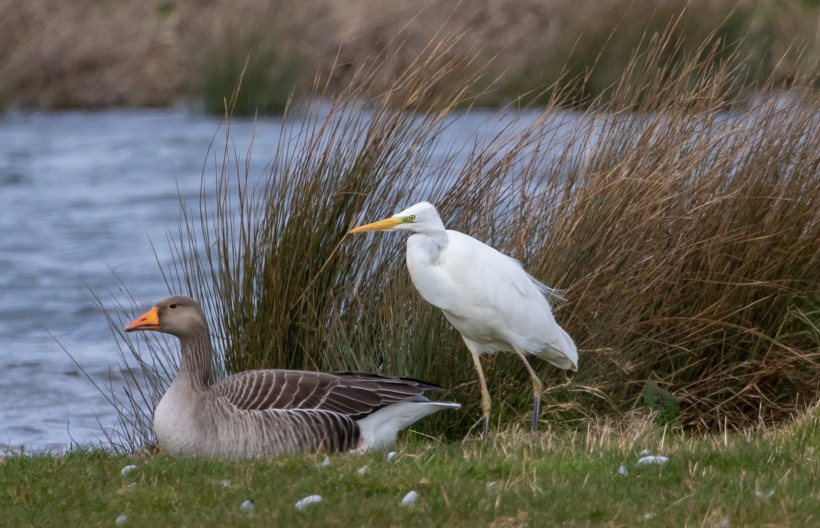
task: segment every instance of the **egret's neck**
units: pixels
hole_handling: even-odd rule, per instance
[[[446,230],[442,227],[443,229],[426,232],[416,233],[410,236],[407,243],[408,255],[409,259],[413,253],[413,258],[423,260],[431,264],[436,264],[442,251],[450,244]]]
[[[177,377],[189,381],[194,389],[201,390],[207,389],[211,372],[211,365],[212,347],[210,338],[207,327],[180,339],[181,347],[181,365]]]

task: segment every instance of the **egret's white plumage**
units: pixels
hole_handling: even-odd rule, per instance
[[[414,285],[426,301],[441,309],[448,320],[461,334],[472,355],[481,382],[485,435],[488,430],[490,401],[479,359],[482,354],[503,351],[515,352],[525,364],[533,381],[534,403],[532,427],[536,429],[540,402],[541,382],[527,361],[525,354],[535,355],[562,369],[577,370],[578,359],[576,347],[572,339],[555,321],[548,299],[561,297],[559,292],[542,284],[526,272],[518,261],[463,233],[446,229],[434,206],[427,202],[420,202],[387,219],[355,228],[352,233],[380,230],[405,230],[413,233],[407,241],[407,266]]]

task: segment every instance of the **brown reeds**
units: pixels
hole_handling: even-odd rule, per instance
[[[666,62],[677,63],[707,38],[741,47],[742,75],[758,82],[772,76],[785,85],[798,76],[816,69],[820,55],[817,33],[819,9],[816,2],[765,0],[523,0],[408,2],[401,0],[277,0],[262,2],[255,0],[170,0],[105,2],[80,0],[68,4],[54,0],[0,1],[0,108],[41,108],[172,105],[186,99],[219,114],[239,72],[245,65],[247,85],[236,110],[253,115],[280,112],[291,94],[311,96],[310,83],[316,71],[325,71],[329,88],[340,92],[375,54],[384,57],[373,83],[381,92],[395,86],[394,81],[436,36],[463,36],[452,57],[490,67],[467,68],[455,77],[485,73],[477,87],[484,95],[479,102],[494,105],[521,98],[546,102],[552,93],[544,87],[576,90],[566,104],[583,104],[606,92],[620,77],[644,36],[663,31],[673,19],[678,21],[670,36],[680,43],[680,49],[667,48]],[[463,77],[441,85],[446,96]]]
[[[547,421],[574,425],[643,408],[642,389],[650,382],[678,403],[672,424],[709,430],[778,422],[817,399],[820,382],[820,140],[815,78],[798,79],[792,91],[760,93],[742,105],[727,106],[736,61],[715,58],[716,49],[705,46],[673,68],[664,59],[676,43],[662,34],[645,42],[607,98],[594,101],[586,112],[565,112],[559,107],[574,91],[555,91],[545,110],[514,113],[485,139],[464,147],[447,134],[472,113],[451,111],[471,104],[472,85],[460,85],[447,97],[431,92],[434,82],[461,65],[448,58],[449,40],[435,44],[397,76],[391,88],[370,96],[378,71],[360,69],[347,91],[288,115],[267,172],[253,176],[226,132],[222,163],[203,176],[203,194],[199,204],[183,204],[179,232],[170,238],[176,261],[165,271],[170,291],[194,295],[206,307],[221,355],[216,363],[230,371],[264,367],[374,371],[425,378],[453,389],[448,398],[465,403],[462,413],[433,417],[421,427],[458,438],[478,419],[478,388],[466,348],[438,311],[420,300],[405,272],[402,237],[345,237],[346,231],[358,222],[380,218],[423,198],[436,203],[447,226],[470,234],[520,259],[531,273],[551,286],[565,289],[568,301],[555,307],[557,318],[580,346],[579,372],[570,377],[536,361],[547,388],[542,415]],[[485,362],[497,420],[514,425],[528,410],[528,378],[515,358],[502,355]],[[131,437],[151,442],[145,412],[124,409],[138,419],[124,425]],[[131,406],[156,403],[161,379]],[[151,357],[173,356],[166,343],[152,342]],[[437,104],[417,104],[435,95]]]

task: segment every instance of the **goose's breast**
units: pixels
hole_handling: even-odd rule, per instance
[[[182,391],[176,390],[172,384],[155,409],[153,419],[153,428],[158,444],[165,450],[171,454],[185,454],[190,455],[200,451],[202,444],[201,422],[198,410],[198,401]]]

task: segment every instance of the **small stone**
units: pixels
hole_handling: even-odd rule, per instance
[[[773,496],[774,494],[774,490],[758,490],[755,494],[759,499],[763,500],[767,500]]]
[[[401,505],[405,507],[413,506],[417,502],[419,495],[415,490],[411,490],[411,491],[407,493],[401,501]]]
[[[320,468],[325,468],[330,466],[331,464],[331,460],[329,457],[325,457],[325,458],[319,465]]]
[[[386,461],[388,462],[392,462],[395,457],[396,457],[397,453],[396,451],[391,451],[387,453],[386,457]]]
[[[121,470],[121,474],[125,476],[126,475],[139,468],[137,467],[139,466],[131,464],[133,465],[128,465],[122,468]]]
[[[629,474],[629,472],[627,468],[623,465],[622,465],[618,468],[617,473],[623,476],[628,476]]]
[[[115,524],[119,525],[123,525],[127,522],[128,518],[125,514],[121,514],[115,519]]]
[[[321,502],[323,498],[319,495],[310,495],[300,500],[295,503],[295,508],[300,511],[307,507],[308,505]]]
[[[220,481],[220,485],[224,488],[228,488],[231,486],[231,482],[229,480],[225,479],[224,479]]]
[[[645,456],[639,459],[637,462],[638,465],[653,464],[659,465],[663,465],[667,463],[669,459],[665,456],[655,455],[657,456]]]
[[[244,512],[248,512],[249,513],[253,511],[255,507],[254,504],[253,500],[249,499],[246,499],[240,506],[240,510]]]
[[[650,520],[654,518],[655,517],[655,513],[653,512],[648,512],[643,515],[643,519],[646,520]]]
[[[498,485],[496,481],[490,481],[486,483],[485,487],[486,491],[491,491],[497,488],[497,484]]]
[[[369,466],[367,465],[365,465],[357,470],[357,474],[362,475],[366,474],[369,470]]]

